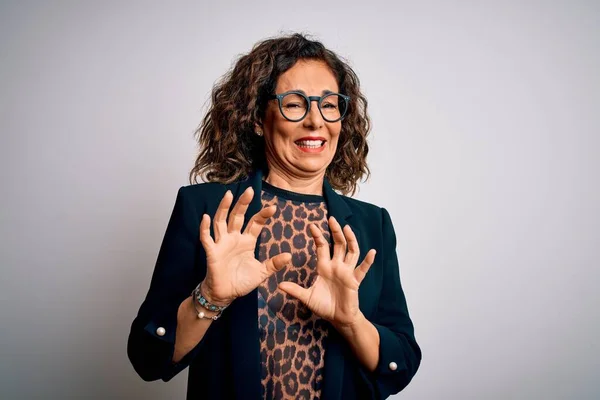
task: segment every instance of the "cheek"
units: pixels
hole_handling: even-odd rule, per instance
[[[332,144],[335,144],[337,148],[337,143],[339,142],[339,138],[341,133],[341,124],[339,127],[335,127],[335,129],[331,129],[330,131],[330,135]]]
[[[270,122],[271,122],[270,126],[273,137],[277,137],[277,140],[286,140],[293,136],[293,132],[297,127],[297,123],[293,123],[284,119],[284,118],[279,115],[274,115]]]
[[[290,127],[282,126],[275,126],[274,129],[274,135],[277,139],[278,142],[286,142],[284,143],[290,142],[292,137],[293,137],[293,129],[290,129]]]
[[[275,123],[272,127],[271,133],[268,139],[271,143],[272,147],[278,152],[282,152],[289,148],[293,143],[292,139],[293,137],[293,129],[292,129],[284,123],[283,124]]]

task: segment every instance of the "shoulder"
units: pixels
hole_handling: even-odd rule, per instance
[[[177,200],[189,206],[192,206],[198,210],[204,210],[213,208],[217,206],[223,197],[227,190],[231,190],[235,195],[238,190],[239,186],[242,181],[227,184],[215,182],[206,182],[187,185],[180,188],[177,195]]]
[[[232,189],[235,184],[226,184],[215,182],[204,182],[202,183],[196,183],[181,187],[179,190],[180,195],[182,195],[188,198],[205,198],[208,196],[223,194],[228,190]]]
[[[351,211],[354,218],[367,225],[381,227],[385,230],[392,228],[392,219],[387,209],[374,204],[359,200],[343,195],[339,195],[343,202],[344,201]]]
[[[339,195],[340,197],[346,204],[351,210],[353,214],[357,214],[361,216],[372,216],[377,215],[381,216],[382,208],[374,204],[363,201],[343,195]]]

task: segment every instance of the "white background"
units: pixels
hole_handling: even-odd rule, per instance
[[[373,179],[362,185],[358,198],[386,207],[391,213],[397,233],[401,276],[424,361],[412,383],[396,398],[409,399],[587,399],[600,397],[599,248],[600,4],[594,1],[459,1],[277,2],[3,1],[0,7],[1,272],[0,397],[4,399],[58,398],[184,398],[187,371],[168,383],[142,381],[134,372],[125,354],[129,327],[148,288],[159,246],[179,187],[185,184],[196,153],[193,132],[201,120],[213,83],[258,40],[284,32],[310,32],[348,60],[359,75],[373,121],[369,159]]]

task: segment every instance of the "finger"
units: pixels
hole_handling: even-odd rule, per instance
[[[233,199],[233,195],[229,189],[223,197],[218,207],[213,220],[213,226],[215,237],[215,242],[219,242],[221,236],[227,232],[227,215]]]
[[[329,226],[331,230],[334,244],[333,247],[333,255],[332,260],[337,260],[343,262],[345,257],[346,249],[346,241],[341,227],[337,220],[332,216],[329,221]]]
[[[376,253],[376,250],[372,249],[367,253],[362,263],[358,267],[354,269],[354,276],[360,284],[366,275],[374,261]]]
[[[266,268],[269,276],[285,267],[287,265],[291,263],[292,256],[291,253],[281,253],[271,258],[264,262]]]
[[[298,299],[303,303],[307,305],[310,298],[310,290],[302,287],[295,283],[285,281],[287,282],[281,282],[278,286],[281,290],[290,295]]]
[[[244,233],[248,233],[257,238],[261,232],[267,220],[274,215],[277,209],[275,205],[271,205],[262,209],[251,218],[244,231]]]
[[[310,224],[309,228],[314,240],[316,247],[317,260],[330,260],[329,244],[325,238],[320,228],[315,224]]]
[[[252,187],[248,187],[242,194],[238,199],[231,212],[228,219],[228,232],[231,233],[235,231],[239,232],[244,224],[245,214],[252,199],[254,195]]]
[[[199,231],[200,235],[200,240],[205,250],[208,251],[215,244],[213,239],[210,234],[210,217],[208,214],[204,214],[201,220]]]
[[[350,226],[346,225],[343,229],[343,232],[345,236],[347,243],[348,250],[346,254],[344,262],[349,265],[353,268],[355,267],[358,261],[360,253],[358,242],[354,233]]]

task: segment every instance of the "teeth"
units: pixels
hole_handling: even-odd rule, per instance
[[[312,148],[316,148],[321,147],[324,143],[324,141],[320,140],[303,140],[295,142],[299,145],[299,146]]]

